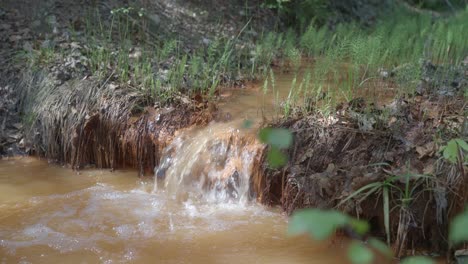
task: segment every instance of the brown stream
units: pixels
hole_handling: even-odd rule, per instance
[[[290,238],[286,236],[287,220],[279,211],[253,204],[231,203],[205,203],[194,200],[178,202],[165,193],[153,193],[153,182],[137,179],[135,171],[122,171],[88,170],[77,173],[65,168],[50,165],[44,161],[33,158],[16,158],[0,161],[0,263],[7,263],[342,263],[344,250],[340,244],[314,244],[307,238]]]
[[[234,116],[231,121],[212,124],[207,127],[181,133],[168,148],[161,162],[165,167],[164,171],[165,179],[157,184],[150,178],[138,178],[135,171],[84,170],[79,173],[35,158],[17,158],[0,160],[0,263],[243,263],[345,263],[345,247],[342,242],[317,244],[306,237],[287,237],[287,218],[276,208],[266,208],[247,198],[248,181],[252,168],[252,161],[261,145],[255,142],[254,129],[242,129],[242,121],[248,119],[259,123],[262,106],[270,117],[272,112],[273,97],[264,98],[259,90],[247,89],[226,99],[220,108]],[[235,186],[235,196],[225,193],[226,181],[233,173],[238,173],[238,182]],[[280,91],[282,99],[287,93]]]

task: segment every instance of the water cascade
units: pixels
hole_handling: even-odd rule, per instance
[[[162,189],[183,199],[189,198],[199,198],[211,202],[245,202],[254,197],[249,188],[253,167],[260,162],[261,151],[263,147],[255,138],[254,129],[246,129],[238,122],[230,122],[226,123],[213,123],[204,128],[186,131],[177,136],[171,144],[164,150],[159,166],[155,168],[155,191]]]

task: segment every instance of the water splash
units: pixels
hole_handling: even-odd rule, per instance
[[[239,129],[238,123],[214,123],[204,128],[192,131],[187,131],[178,136],[163,152],[162,158],[159,167],[155,168],[155,191],[163,189],[181,199],[185,200],[192,198],[203,199],[210,202],[246,202],[250,199],[249,194],[249,180],[255,163],[260,161],[258,155],[263,146],[255,140],[255,135],[250,131]]]

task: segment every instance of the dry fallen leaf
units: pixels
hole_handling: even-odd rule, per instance
[[[416,147],[416,151],[419,155],[419,159],[423,158],[427,156],[428,157],[432,157],[435,152],[435,146],[434,142],[430,142],[422,146],[418,146]]]

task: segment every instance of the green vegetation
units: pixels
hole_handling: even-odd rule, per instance
[[[306,69],[302,80],[293,79],[291,86],[291,93],[282,112],[288,117],[292,105],[300,107],[302,112],[307,112],[310,104],[319,106],[318,112],[328,114],[334,103],[344,100],[348,101],[358,96],[362,96],[374,103],[383,91],[398,96],[414,93],[421,77],[424,62],[429,61],[437,65],[459,65],[468,52],[468,46],[465,38],[468,21],[468,9],[448,18],[440,18],[435,20],[426,14],[410,14],[406,9],[397,9],[389,15],[370,29],[364,29],[355,24],[341,24],[334,30],[330,30],[326,27],[318,27],[312,22],[298,38],[292,31],[277,34],[271,33],[265,34],[261,41],[257,46],[256,61],[263,65],[271,64],[275,60],[280,61],[278,65],[290,65],[289,69],[299,74],[300,57],[314,57],[313,69]],[[441,80],[450,79],[453,73],[448,66],[436,68]],[[324,92],[328,93],[326,99],[321,96]],[[307,104],[298,99],[303,98],[307,100]]]
[[[105,21],[97,11],[90,12],[86,21],[84,50],[87,59],[84,63],[93,75],[105,79],[111,75],[118,78],[120,83],[143,92],[154,102],[169,102],[180,93],[191,95],[197,93],[213,95],[218,87],[234,85],[238,80],[264,79],[264,91],[272,90],[276,94],[271,66],[276,64],[283,70],[293,71],[297,77],[292,81],[290,93],[282,107],[283,115],[288,116],[296,112],[308,113],[312,110],[325,116],[331,114],[337,102],[351,100],[366,93],[365,99],[375,103],[380,93],[385,92],[395,95],[413,94],[422,74],[421,69],[424,62],[429,61],[439,65],[459,65],[468,51],[465,37],[468,26],[468,9],[450,17],[433,19],[429,14],[415,14],[397,6],[371,28],[364,28],[355,23],[340,24],[333,30],[317,22],[318,16],[326,13],[319,10],[328,8],[326,1],[304,0],[300,1],[278,1],[266,2],[266,6],[273,7],[283,12],[294,12],[298,17],[294,23],[303,25],[299,31],[290,29],[284,33],[264,32],[253,48],[248,45],[242,45],[239,39],[249,23],[235,37],[215,39],[188,52],[179,40],[160,39],[156,33],[148,30],[148,22],[143,8],[131,7],[114,9],[110,15],[110,21]],[[34,65],[46,65],[66,55],[56,47],[31,51],[30,62]],[[441,78],[450,78],[451,71],[446,67],[439,67]],[[313,66],[305,69],[301,67],[305,58],[313,58]],[[301,14],[313,9],[317,14]],[[306,21],[305,17],[315,17],[314,21]]]
[[[468,225],[468,209],[467,211],[466,209],[464,213],[457,216],[453,219],[452,224],[450,228],[449,236],[452,243],[457,244],[468,241],[468,229],[466,228]]]
[[[386,244],[377,238],[367,236],[370,227],[367,222],[354,218],[335,210],[308,209],[296,210],[290,219],[288,231],[290,235],[309,234],[313,239],[322,240],[330,238],[338,230],[345,230],[353,235],[353,239],[348,248],[348,256],[350,261],[357,264],[372,263],[375,259],[377,254],[389,259],[393,258],[394,254],[390,246],[397,241],[403,241],[408,231],[408,226],[412,215],[410,205],[415,198],[422,195],[424,191],[431,190],[439,179],[432,175],[418,175],[407,172],[403,175],[391,175],[382,182],[374,182],[362,187],[341,201],[337,206],[338,207],[354,199],[358,204],[372,195],[376,197],[382,196],[383,213],[386,238]],[[292,134],[285,129],[266,128],[261,131],[259,136],[262,141],[270,146],[268,155],[284,155],[280,152],[276,153],[278,147],[284,149],[290,147],[292,142]],[[441,159],[454,164],[466,164],[466,154],[468,147],[467,142],[457,137],[451,140],[444,146],[440,148]],[[449,229],[448,240],[452,247],[468,241],[468,233],[466,227],[468,223],[468,206],[466,211],[453,218]],[[390,231],[390,204],[395,205],[393,209],[399,209],[399,220],[396,237],[392,239]],[[429,258],[420,256],[403,258],[402,263],[412,263],[417,264],[436,263]],[[286,161],[286,156],[276,159],[267,158],[270,166],[275,167],[283,166]],[[401,255],[401,245],[397,244],[396,257]],[[389,166],[389,164],[379,163],[368,166]],[[400,183],[404,183],[402,188]]]
[[[287,129],[275,128],[263,128],[259,134],[259,138],[262,143],[269,144],[270,148],[267,154],[267,160],[272,168],[277,168],[282,166],[287,163],[287,156],[280,151],[287,148],[292,144],[293,137],[291,133]]]
[[[176,39],[162,39],[147,29],[147,20],[144,9],[132,7],[113,9],[110,15],[110,22],[104,20],[98,11],[89,11],[85,25],[84,36],[74,36],[73,39],[78,43],[82,42],[85,58],[83,63],[92,75],[104,80],[111,76],[116,78],[120,84],[143,93],[154,102],[163,103],[170,102],[181,93],[190,95],[199,93],[213,95],[216,89],[223,86],[231,86],[239,80],[256,79],[260,73],[269,69],[258,64],[248,65],[250,53],[249,46],[238,47],[238,38],[247,27],[248,22],[238,35],[232,38],[219,38],[188,52],[184,44]],[[46,49],[33,50],[28,58],[30,64],[34,67],[49,65],[62,60],[69,55],[62,49],[55,47]]]
[[[391,259],[393,255],[391,250],[386,244],[375,238],[367,238],[367,244],[361,241],[369,228],[368,224],[364,221],[353,218],[337,211],[331,211],[315,209],[307,209],[296,211],[291,218],[289,225],[289,234],[296,235],[306,233],[310,235],[312,239],[321,240],[327,239],[333,235],[337,229],[349,228],[360,237],[352,240],[348,249],[348,256],[352,263],[361,264],[370,263],[374,260],[376,252],[385,257]],[[464,241],[468,241],[468,234],[466,231],[466,224],[468,224],[468,209],[462,214],[458,215],[452,222],[451,226],[449,239],[451,243],[456,244]],[[431,259],[421,256],[405,258],[402,263],[408,264],[410,263],[417,264],[434,263]]]
[[[450,162],[454,164],[458,162],[464,163],[468,163],[468,156],[467,156],[463,155],[463,151],[464,152],[468,152],[468,144],[462,139],[456,138],[458,139],[453,139],[448,142],[447,145],[441,148],[441,151],[443,151],[443,157]],[[464,156],[464,161],[462,157],[463,157]]]

